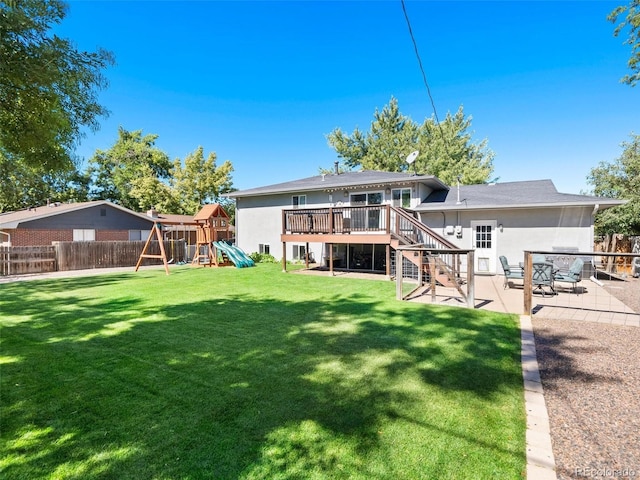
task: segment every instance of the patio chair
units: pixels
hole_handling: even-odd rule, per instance
[[[543,254],[532,254],[532,262],[535,263],[543,263],[547,262],[547,259],[545,255]]]
[[[541,293],[544,298],[546,294],[545,287],[549,288],[550,294],[555,295],[556,293],[554,285],[554,265],[550,262],[537,262],[532,264],[532,283],[535,288],[533,289],[533,293]]]
[[[577,293],[577,284],[581,281],[582,277],[582,272],[584,263],[582,259],[576,258],[567,272],[560,271],[554,274],[554,280],[557,282],[564,282],[572,284],[574,294]]]
[[[523,268],[519,266],[509,265],[507,258],[504,255],[499,257],[504,273],[504,288],[506,289],[508,285],[509,280],[513,279],[524,280],[524,273]]]

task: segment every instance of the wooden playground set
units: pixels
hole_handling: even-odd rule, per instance
[[[220,204],[210,204],[204,206],[193,218],[193,222],[175,222],[159,219],[155,220],[150,234],[143,248],[135,268],[136,273],[145,258],[162,259],[167,276],[169,273],[169,263],[163,243],[162,229],[164,225],[196,226],[196,235],[195,254],[191,262],[192,266],[217,267],[231,266],[242,267],[253,266],[253,261],[240,249],[225,242],[229,237],[229,217]],[[150,247],[154,240],[158,242],[160,249],[160,254],[149,253]]]

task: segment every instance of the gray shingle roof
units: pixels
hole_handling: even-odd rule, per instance
[[[361,187],[387,185],[391,186],[395,184],[421,183],[426,184],[435,189],[445,189],[449,188],[434,176],[420,175],[416,176],[408,173],[369,171],[359,171],[336,174],[319,175],[277,184],[234,192],[226,195],[232,198],[286,193],[325,190],[330,191],[344,189],[351,189]]]
[[[123,211],[129,214],[151,221],[154,221],[144,214],[135,212],[121,206],[105,200],[73,203],[53,203],[49,205],[34,207],[27,209],[0,214],[0,228],[10,229],[17,228],[22,223],[84,209],[101,205],[106,205]]]
[[[227,195],[232,198],[312,191],[330,191],[378,186],[406,185],[413,183],[422,183],[433,189],[433,193],[413,210],[420,211],[433,211],[471,209],[519,208],[598,205],[602,209],[626,203],[626,201],[585,195],[559,193],[550,179],[489,184],[466,185],[456,186],[449,187],[436,177],[428,175],[413,175],[409,173],[382,172],[376,171],[359,171],[315,176],[277,184],[234,192]]]
[[[512,208],[542,207],[549,206],[579,206],[598,205],[602,209],[626,203],[627,201],[593,196],[559,193],[552,181],[548,180],[541,180],[510,182],[492,184],[460,185],[458,194],[458,187],[454,186],[447,191],[435,191],[420,204],[415,210],[424,212],[432,211],[471,209]]]

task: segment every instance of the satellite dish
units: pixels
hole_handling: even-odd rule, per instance
[[[416,159],[419,154],[419,150],[418,152],[417,150],[412,152],[406,157],[406,160],[405,160],[407,164],[412,165],[413,163],[414,169],[414,174],[412,175],[417,175],[417,171],[415,163],[414,163]]]
[[[406,158],[406,163],[408,163],[410,165],[414,163],[416,159],[419,154],[419,151],[416,150],[409,154]]]

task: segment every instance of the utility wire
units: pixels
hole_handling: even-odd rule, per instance
[[[444,145],[445,150],[448,156],[452,158],[448,151],[447,141],[444,135],[441,124],[438,117],[436,108],[427,79],[426,74],[424,69],[410,22],[406,9],[405,0],[400,0],[408,28],[409,34],[411,38],[422,76],[432,107],[434,114]]]

